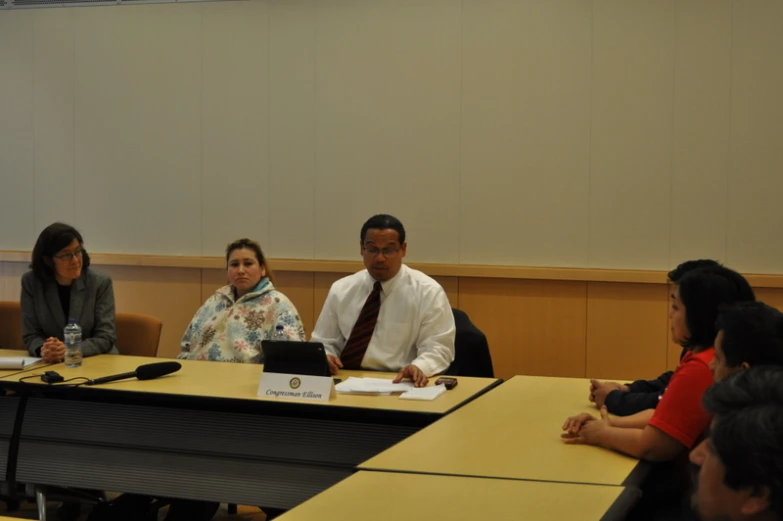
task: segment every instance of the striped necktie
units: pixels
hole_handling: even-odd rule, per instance
[[[341,361],[345,369],[359,369],[367,348],[374,332],[381,303],[381,281],[376,281],[371,292],[367,298],[354,326],[347,342],[344,347],[340,357]]]

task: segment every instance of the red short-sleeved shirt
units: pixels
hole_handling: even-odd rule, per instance
[[[710,417],[704,410],[702,406],[702,394],[713,384],[714,378],[709,366],[714,356],[714,348],[709,348],[695,355],[689,352],[683,357],[673,375],[661,399],[649,424],[659,429],[679,441],[689,449],[693,447],[704,431],[709,427]]]

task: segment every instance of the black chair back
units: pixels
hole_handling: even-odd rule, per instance
[[[452,307],[456,327],[455,348],[455,359],[447,371],[447,375],[475,377],[495,377],[490,353],[486,337],[470,320],[466,312]]]

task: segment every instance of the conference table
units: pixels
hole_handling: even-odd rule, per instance
[[[598,447],[583,445],[567,445],[560,439],[561,427],[567,417],[586,412],[597,415],[597,411],[587,400],[589,379],[515,376],[495,389],[385,451],[360,464],[359,469],[474,477],[483,477],[581,484],[639,487],[649,471],[648,463]]]
[[[15,422],[18,400],[10,399],[0,399],[0,482],[4,479],[6,475],[9,450]],[[9,377],[30,371],[42,368],[46,365],[43,361],[24,369],[0,369],[0,378]],[[27,351],[21,350],[0,349],[0,357],[24,357],[29,356]]]
[[[397,521],[403,518],[457,521],[471,521],[483,519],[516,521],[520,519],[539,521],[586,520],[621,521],[638,497],[637,491],[623,487],[434,475],[360,471],[281,516],[279,521],[308,521],[325,518],[324,512],[331,512],[342,521]]]
[[[363,396],[339,394],[325,403],[255,396],[263,368],[259,365],[181,360],[182,370],[154,380],[129,379],[98,386],[47,385],[36,378],[43,370],[0,376],[0,388],[14,393],[0,398],[0,458],[10,456],[1,466],[17,482],[105,490],[289,509],[350,476],[359,464],[472,401],[501,383],[498,379],[460,377],[458,386],[433,401],[407,401],[395,396]],[[59,372],[66,380],[73,378],[90,379],[132,371],[138,366],[161,359],[112,355],[85,358],[82,368],[67,368],[62,364],[47,366],[46,370]],[[352,376],[393,377],[390,373],[341,371],[339,378]]]

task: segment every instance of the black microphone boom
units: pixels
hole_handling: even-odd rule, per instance
[[[162,362],[146,364],[137,367],[135,371],[89,380],[85,385],[98,385],[111,382],[135,377],[139,380],[149,380],[170,374],[176,372],[181,368],[181,363],[171,361],[169,362]]]
[[[171,361],[167,362],[162,362],[140,365],[142,366],[137,367],[136,373],[139,380],[148,380],[153,379],[173,373],[177,371],[181,368],[181,364],[178,362]]]

